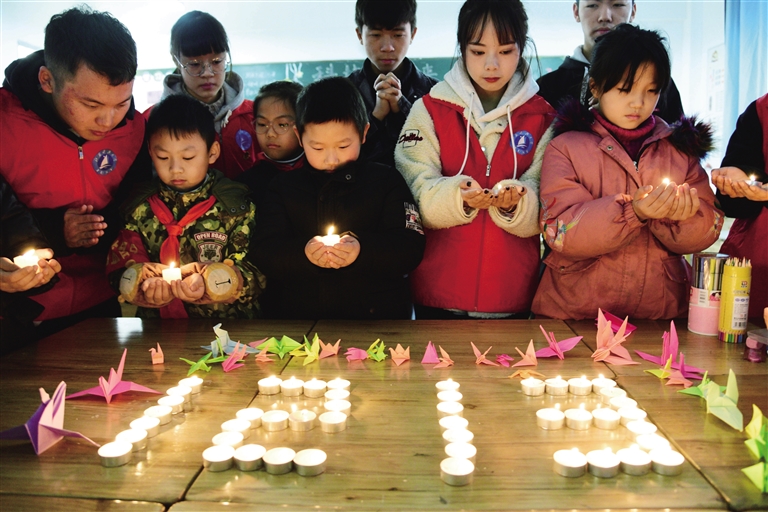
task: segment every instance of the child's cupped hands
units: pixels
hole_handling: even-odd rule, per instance
[[[345,267],[352,264],[357,258],[360,252],[360,245],[358,239],[350,235],[345,235],[340,238],[340,242],[332,246],[326,246],[320,236],[316,236],[309,240],[305,247],[305,254],[311,263],[322,268],[332,268],[336,269]]]
[[[151,277],[144,280],[141,285],[146,302],[155,306],[163,306],[171,302],[174,298],[171,285],[163,280],[161,277]]]
[[[700,203],[696,189],[691,188],[686,182],[679,186],[674,183],[654,187],[649,185],[642,187],[636,191],[633,201],[633,208],[638,218],[643,221],[650,219],[667,219],[675,221],[683,221],[694,216],[699,209]]]
[[[199,300],[204,295],[205,289],[204,279],[200,273],[193,273],[182,280],[178,280],[172,281],[171,286],[173,296],[187,302],[193,302]]]
[[[768,201],[768,190],[765,185],[752,182],[750,177],[742,170],[736,167],[723,167],[712,171],[712,182],[723,195],[735,198],[743,197],[753,201]]]

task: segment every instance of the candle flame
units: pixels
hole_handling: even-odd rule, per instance
[[[669,178],[665,178],[662,180],[662,184],[665,185],[665,186],[670,184],[670,180]]]
[[[555,404],[554,408],[558,410],[560,409],[560,404],[558,403],[556,404]]]
[[[580,404],[579,408],[583,410],[585,410],[585,404],[583,403],[581,404]]]
[[[24,253],[23,256],[23,257],[28,258],[34,257],[35,253],[35,251],[34,249],[30,249],[30,250]]]
[[[171,262],[169,266],[170,269],[173,269],[175,266],[175,262]]]
[[[586,380],[586,376],[584,375],[583,374],[581,378],[585,380]]]
[[[334,227],[335,226],[331,225],[328,230],[328,233],[327,233],[329,236],[333,234],[334,232]]]
[[[604,378],[604,375],[603,374],[599,374],[599,378],[602,379]]]
[[[575,453],[580,453],[580,452],[579,448],[575,447],[570,450]]]
[[[639,445],[635,444],[632,444],[630,447],[631,450],[637,450],[639,449]]]

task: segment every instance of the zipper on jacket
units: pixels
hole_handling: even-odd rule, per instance
[[[490,176],[491,165],[489,162],[487,165],[486,172],[485,176],[488,177]]]
[[[79,159],[82,160],[84,159],[84,154],[82,146],[78,146],[78,149]]]
[[[636,172],[638,172],[638,161],[633,161],[633,162]]]

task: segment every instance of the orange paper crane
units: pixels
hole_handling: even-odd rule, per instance
[[[487,353],[492,349],[492,346],[488,348],[485,352],[481,353],[480,351],[472,341],[471,344],[476,360],[476,364],[484,364],[488,365],[499,366],[499,364],[486,358]]]
[[[157,343],[157,349],[153,348],[150,348],[149,351],[151,354],[152,364],[155,365],[160,364],[164,364],[164,356],[163,352],[159,343]]]
[[[320,352],[319,359],[323,359],[329,357],[337,355],[340,349],[341,338],[335,344],[327,343],[327,344],[320,340]]]
[[[591,357],[596,361],[602,361],[610,364],[621,365],[627,365],[640,364],[632,360],[628,350],[621,345],[626,339],[627,335],[625,334],[628,318],[627,316],[615,335],[611,327],[611,322],[607,320],[599,308],[598,313],[597,348]]]
[[[410,347],[403,349],[402,345],[397,343],[397,347],[394,349],[390,347],[391,356],[394,363],[399,366],[410,359]]]
[[[449,367],[454,365],[454,361],[450,357],[448,353],[440,346],[438,346],[442,357],[439,357],[439,363],[432,368],[442,368]]]
[[[518,353],[522,359],[516,363],[512,365],[513,367],[524,366],[537,366],[537,359],[534,347],[533,340],[530,340],[528,347],[524,355],[516,346],[515,348]]]

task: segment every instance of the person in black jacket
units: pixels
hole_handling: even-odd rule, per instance
[[[394,149],[405,121],[413,103],[427,93],[438,81],[420,72],[406,56],[409,47],[416,33],[416,0],[391,0],[385,3],[378,0],[357,0],[355,15],[357,37],[365,49],[367,57],[362,68],[351,73],[348,78],[355,84],[362,96],[371,126],[362,153],[369,159],[394,167]]]
[[[584,36],[584,43],[576,48],[572,57],[567,57],[557,69],[540,77],[537,82],[540,88],[539,94],[556,109],[568,98],[578,98],[585,106],[590,101],[591,95],[588,85],[588,77],[593,48],[597,38],[623,23],[630,23],[634,20],[637,6],[635,0],[596,0],[584,1],[576,0],[572,7],[575,20],[580,23]],[[669,86],[661,93],[655,114],[670,124],[679,121],[683,114],[682,102],[674,81],[670,80]]]
[[[407,184],[394,168],[358,159],[369,127],[364,104],[354,85],[346,78],[332,77],[308,85],[298,98],[295,130],[304,148],[308,166],[278,175],[272,180],[257,221],[257,232],[249,255],[267,277],[267,303],[262,302],[266,316],[296,319],[409,319],[412,312],[408,275],[421,261],[425,244],[419,213]],[[341,234],[334,240],[323,236],[330,228]]]

